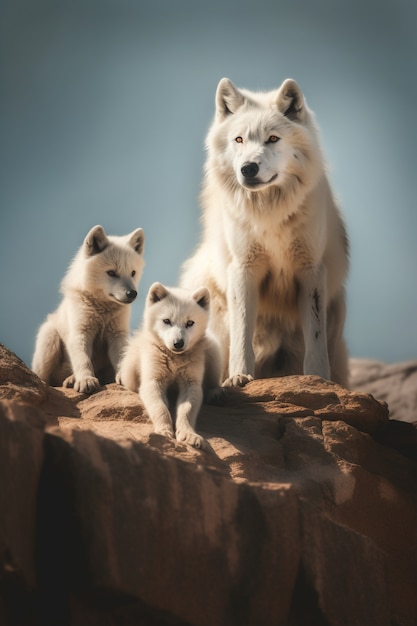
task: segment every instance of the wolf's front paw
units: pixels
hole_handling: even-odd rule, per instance
[[[253,380],[253,376],[249,374],[238,374],[228,378],[224,381],[222,386],[225,387],[242,387],[244,386],[248,383]]]
[[[176,437],[177,441],[185,443],[198,449],[203,449],[205,442],[204,438],[192,431],[185,431],[177,430]]]
[[[87,377],[76,379],[73,385],[73,388],[80,393],[90,394],[96,391],[100,388],[100,382],[96,377],[88,376]]]

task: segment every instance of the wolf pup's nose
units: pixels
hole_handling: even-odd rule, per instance
[[[184,340],[182,339],[179,340],[174,342],[174,348],[177,350],[181,350],[184,346]]]
[[[131,302],[135,299],[137,295],[137,291],[133,290],[130,290],[126,291],[126,296],[129,301],[130,302]]]
[[[258,174],[259,170],[259,166],[254,162],[248,162],[242,166],[241,171],[242,175],[246,178],[252,178],[256,176]]]

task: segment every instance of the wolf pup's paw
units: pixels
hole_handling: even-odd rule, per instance
[[[86,393],[90,394],[96,391],[100,388],[100,384],[99,380],[95,377],[87,377],[84,379],[79,380],[74,384],[74,389],[82,393]]]
[[[239,374],[228,378],[223,382],[222,386],[225,387],[242,387],[253,380],[253,376],[249,374]]]
[[[177,429],[176,436],[176,440],[182,443],[185,443],[198,449],[203,449],[205,446],[205,441],[203,437],[192,431],[178,431]]]
[[[79,379],[77,379],[73,374],[63,381],[63,386],[68,387],[73,387],[77,392],[81,393],[90,394],[96,391],[100,388],[100,384],[99,380],[95,377],[89,376]]]

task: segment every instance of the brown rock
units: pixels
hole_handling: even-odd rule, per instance
[[[375,360],[361,359],[351,359],[350,385],[351,389],[365,391],[374,395],[378,400],[387,402],[390,409],[390,418],[413,423],[417,423],[417,361],[412,361],[390,364]]]
[[[244,403],[249,398],[251,402],[265,402],[266,410],[290,417],[312,415],[331,421],[338,420],[342,417],[344,421],[363,431],[372,433],[379,429],[388,419],[388,407],[383,403],[376,401],[374,397],[366,393],[353,393],[341,386],[314,376],[289,376],[277,379],[267,379],[254,381],[245,387]]]
[[[0,344],[0,398],[5,399],[17,399],[21,402],[27,402],[36,405],[40,404],[45,401],[47,394],[47,388],[34,373],[25,364],[19,357]]]
[[[313,376],[253,381],[244,389],[229,391],[222,406],[203,406],[197,427],[209,444],[203,452],[154,434],[137,395],[114,384],[89,397],[66,389],[48,389],[40,408],[46,424],[45,435],[33,421],[34,408],[18,406],[25,437],[17,431],[15,417],[6,411],[2,442],[9,454],[2,455],[6,513],[2,528],[13,529],[22,513],[23,498],[18,508],[6,505],[14,491],[13,467],[26,467],[26,457],[37,454],[31,481],[20,480],[22,494],[28,492],[25,515],[29,521],[15,538],[10,530],[2,533],[3,554],[13,554],[26,582],[15,586],[30,608],[33,594],[36,600],[36,615],[41,623],[98,626],[128,625],[145,626],[372,626],[413,626],[417,621],[417,511],[415,442],[408,427],[389,441],[399,422],[388,422],[387,407],[365,393],[354,393]],[[15,591],[3,595],[4,624],[12,624]],[[33,519],[37,513],[37,570],[33,577]],[[43,437],[43,451],[39,452],[38,436]],[[18,545],[26,546],[22,557]]]
[[[22,619],[27,617],[29,590],[34,588],[36,583],[35,552],[35,537],[38,490],[43,461],[44,419],[38,408],[7,400],[0,400],[0,590],[0,624],[15,624],[9,611],[17,612]],[[23,386],[23,395],[27,389]]]

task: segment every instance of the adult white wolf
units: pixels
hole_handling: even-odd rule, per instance
[[[81,393],[90,393],[98,389],[100,385],[114,381],[121,353],[128,340],[130,313],[130,304],[136,299],[138,286],[143,270],[144,231],[140,228],[125,236],[108,236],[99,224],[89,231],[81,247],[70,265],[61,285],[63,298],[57,309],[47,317],[38,332],[32,366],[37,375],[48,384],[72,387]]]
[[[347,385],[347,353],[343,337],[345,314],[344,284],[348,268],[348,242],[344,224],[333,197],[327,176],[314,117],[297,83],[290,79],[285,80],[278,90],[266,93],[237,89],[229,79],[223,78],[218,85],[216,96],[216,115],[207,137],[207,157],[202,197],[204,230],[202,240],[195,254],[184,264],[181,286],[192,289],[202,284],[209,286],[212,296],[211,327],[224,350],[224,386],[242,386],[255,377],[289,374],[315,374]]]

